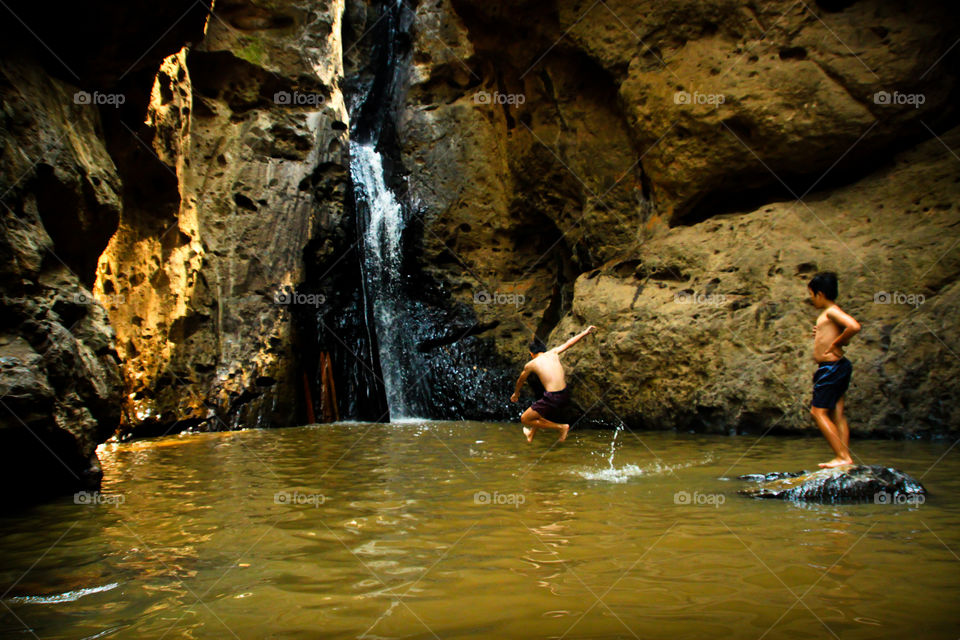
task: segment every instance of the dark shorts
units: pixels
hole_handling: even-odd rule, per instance
[[[534,410],[544,418],[553,422],[562,423],[563,418],[561,412],[570,403],[570,395],[569,388],[567,387],[559,391],[546,391],[541,398],[532,404],[530,408]]]
[[[848,389],[852,373],[852,364],[848,359],[843,358],[837,361],[821,363],[813,376],[814,384],[812,406],[816,408],[833,409]]]

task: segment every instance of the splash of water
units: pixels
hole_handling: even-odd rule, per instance
[[[674,464],[666,464],[659,461],[643,467],[633,464],[627,464],[619,468],[615,468],[612,463],[612,455],[610,467],[606,469],[581,469],[570,472],[586,480],[616,483],[623,483],[634,477],[649,475],[658,475],[675,472],[676,470],[713,463],[713,454],[709,454],[703,458]]]
[[[616,441],[619,434],[623,427],[623,423],[619,423],[614,432],[613,437],[611,441],[610,451],[608,460],[609,468],[610,470],[614,470],[614,466],[613,462],[614,458]]]
[[[629,464],[617,469],[612,466],[608,469],[592,470],[579,470],[574,473],[587,480],[602,481],[616,483],[623,483],[631,478],[643,475],[650,472],[632,464]]]

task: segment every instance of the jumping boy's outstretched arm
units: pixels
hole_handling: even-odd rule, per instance
[[[520,375],[516,384],[515,390],[511,397],[511,402],[518,402],[519,398],[519,394],[526,380],[533,371],[532,363],[528,361]]]
[[[844,329],[832,343],[828,351],[833,351],[837,353],[842,353],[842,347],[847,345],[850,341],[861,329],[860,323],[850,315],[845,312],[838,307],[834,306],[826,311],[828,317]]]
[[[557,354],[559,354],[563,352],[571,347],[588,334],[596,330],[596,326],[590,325],[581,333],[571,338],[563,344],[551,350]]]

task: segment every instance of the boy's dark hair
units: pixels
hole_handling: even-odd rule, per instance
[[[547,351],[545,343],[538,337],[534,337],[532,341],[530,342],[529,347],[530,352],[535,354],[540,353]]]
[[[834,301],[838,298],[838,281],[835,272],[819,272],[809,282],[808,287],[814,294],[822,292],[827,300]]]

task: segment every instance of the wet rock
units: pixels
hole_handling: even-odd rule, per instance
[[[810,473],[809,471],[799,471],[797,472],[772,472],[764,474],[747,474],[737,477],[741,480],[756,482],[761,482],[793,478]]]
[[[892,468],[874,465],[851,465],[844,467],[796,472],[780,472],[744,475],[739,479],[757,483],[757,486],[739,490],[739,494],[752,498],[773,499],[823,503],[868,502],[879,504],[895,504],[907,502],[922,502],[927,492],[921,483],[902,471]]]

